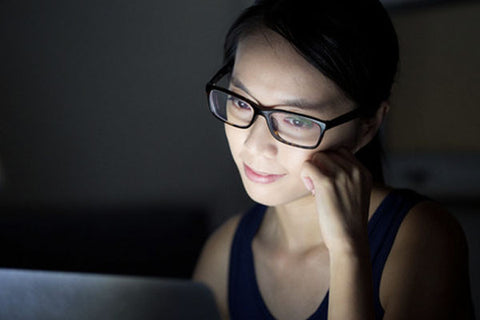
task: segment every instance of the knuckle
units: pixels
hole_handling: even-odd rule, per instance
[[[349,175],[344,171],[342,170],[343,171],[339,171],[336,176],[336,180],[340,183],[344,184],[347,183],[350,179]]]
[[[352,174],[353,179],[357,180],[361,178],[362,176],[362,171],[359,167],[355,166],[352,169],[351,176]]]

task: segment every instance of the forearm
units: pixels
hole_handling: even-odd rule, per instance
[[[374,319],[373,298],[373,292],[371,268],[368,246],[347,250],[330,254],[330,286],[328,316],[328,320],[335,320],[340,319],[344,320],[359,319],[363,320],[370,319]]]

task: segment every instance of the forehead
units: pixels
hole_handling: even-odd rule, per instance
[[[290,43],[277,33],[267,29],[263,29],[254,33],[241,38],[238,44],[233,73],[233,77],[241,81],[258,100],[265,104],[275,104],[279,101],[298,98],[323,105],[327,102],[331,106],[339,104],[345,104],[346,99],[339,88],[306,60]]]

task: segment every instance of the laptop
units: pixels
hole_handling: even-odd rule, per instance
[[[80,273],[10,269],[0,269],[0,319],[13,320],[90,320],[98,319],[107,320],[169,320],[198,319],[219,320],[220,318],[212,293],[205,285],[188,280]]]

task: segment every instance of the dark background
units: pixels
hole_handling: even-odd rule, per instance
[[[54,1],[0,1],[0,236],[1,266],[9,267],[182,277],[189,277],[204,240],[214,227],[235,211],[239,212],[249,205],[228,152],[222,126],[208,112],[204,88],[206,82],[221,64],[221,52],[224,33],[239,8],[233,1],[172,2],[158,1]]]
[[[0,149],[4,171],[2,201],[56,204],[60,203],[103,204],[169,202],[185,201],[213,207],[239,186],[225,143],[222,128],[208,113],[203,85],[221,64],[222,39],[235,11],[232,4],[224,1],[180,2],[148,1],[133,4],[128,1],[0,1],[1,73]]]
[[[222,38],[233,19],[250,1],[189,0],[185,1],[62,1],[58,0],[30,1],[0,0],[0,234],[1,266],[182,277],[188,278],[205,237],[226,218],[247,208],[251,203],[244,193],[226,144],[222,125],[208,113],[204,88],[205,83],[221,65]],[[446,204],[463,224],[471,250],[471,272],[475,302],[480,306],[480,277],[477,273],[480,242],[477,232],[479,226],[480,136],[478,37],[480,9],[478,1],[413,1],[387,1],[400,38],[402,61],[385,134],[387,146],[387,176],[392,184],[414,188]]]

